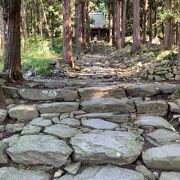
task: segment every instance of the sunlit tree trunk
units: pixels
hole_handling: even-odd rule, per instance
[[[146,40],[147,30],[147,21],[148,7],[148,0],[144,0],[144,15],[143,28],[143,42],[146,43],[147,39]]]
[[[76,51],[77,55],[81,54],[83,51],[83,31],[82,16],[82,2],[81,2],[78,0],[76,0],[75,3],[75,9],[76,23],[75,21],[76,25],[75,24],[76,28],[75,26],[76,39]]]
[[[22,78],[21,67],[21,44],[20,25],[20,18],[21,0],[7,0],[8,6],[8,41],[7,52],[7,56],[8,66],[9,76],[8,76],[11,81],[18,81],[24,79]]]
[[[136,52],[140,49],[140,1],[138,0],[133,0],[133,51]]]
[[[74,65],[73,57],[72,53],[72,48],[71,31],[71,15],[70,17],[71,13],[71,1],[69,0],[63,0],[63,56],[65,63],[69,64],[73,69]]]
[[[7,34],[6,36],[7,30],[7,23],[5,19],[5,15],[3,9],[2,12],[1,21],[2,25],[1,23],[2,33],[2,49],[5,50],[7,45]]]
[[[166,20],[165,29],[164,44],[164,48],[168,50],[171,49],[172,45],[172,30],[173,26],[172,23],[172,19],[168,19]],[[172,6],[172,0],[166,0],[165,3],[165,9],[167,10],[171,10]]]

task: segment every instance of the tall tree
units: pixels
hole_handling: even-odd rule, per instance
[[[146,40],[147,30],[147,21],[148,7],[148,0],[144,0],[144,15],[143,28],[143,42],[146,43],[147,39]]]
[[[83,25],[82,21],[83,23],[82,18],[83,14],[82,9],[83,11],[82,2],[79,0],[75,0],[75,17],[76,17],[75,21],[75,25],[76,41],[76,51],[77,55],[81,54],[83,51]]]
[[[21,71],[21,42],[20,23],[20,18],[21,20],[20,14],[21,4],[21,0],[6,0],[7,5],[8,19],[8,38],[7,53],[8,69],[9,71],[8,76],[10,80],[14,81],[18,81],[23,79]]]
[[[133,0],[133,51],[135,52],[139,50],[140,48],[140,0]]]
[[[65,63],[69,64],[72,67],[74,67],[74,62],[72,52],[72,48],[71,31],[71,0],[63,0],[63,56]]]
[[[116,16],[115,23],[115,40],[116,48],[118,49],[122,47],[122,0],[115,0],[115,14],[116,12],[115,18]]]
[[[127,5],[127,0],[122,0],[122,47],[124,47],[125,40],[126,28],[126,19]]]
[[[23,45],[24,50],[27,51],[28,47],[28,36],[27,21],[26,12],[26,8],[24,0],[22,0],[21,5],[21,20],[22,34],[24,42]]]
[[[173,23],[171,17],[167,17],[165,25],[165,29],[164,44],[164,48],[168,50],[171,49],[172,45],[172,39]],[[165,3],[165,10],[167,11],[171,11],[172,9],[172,0],[166,0]]]

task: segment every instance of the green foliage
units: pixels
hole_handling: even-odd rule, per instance
[[[160,17],[162,21],[169,20],[175,20],[177,15],[173,10],[168,10],[164,11],[164,12],[160,14]]]
[[[161,61],[165,60],[169,60],[173,61],[177,60],[178,53],[176,51],[172,51],[169,50],[165,51],[161,51],[156,58],[156,60]]]

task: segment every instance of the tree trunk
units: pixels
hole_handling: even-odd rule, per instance
[[[23,47],[25,52],[26,50],[27,52],[28,46],[28,37],[27,22],[26,13],[26,9],[25,5],[24,0],[22,0],[21,7],[21,17],[22,23],[21,21],[22,25],[22,33],[24,41]]]
[[[82,35],[83,43],[82,41],[83,50],[86,46],[86,38],[87,34],[86,29],[86,14],[87,16],[86,9],[86,2],[82,2]]]
[[[65,62],[65,63],[69,64],[73,69],[74,65],[74,64],[72,52],[72,48],[71,31],[71,1],[69,0],[63,0],[63,58]]]
[[[138,0],[133,0],[133,51],[136,52],[140,49],[140,1]]]
[[[157,7],[155,7],[155,11],[154,14],[155,12],[154,17],[154,25],[155,23],[154,30],[154,37],[158,36],[157,35]]]
[[[167,19],[165,25],[165,30],[164,43],[164,47],[166,50],[170,50],[172,46],[172,21],[171,19]],[[171,10],[172,6],[172,0],[166,0],[165,3],[165,9],[167,10]]]
[[[121,10],[122,12],[122,0],[116,0],[115,2],[116,9],[115,14],[116,12],[115,28],[115,32],[116,44],[115,42],[116,46],[116,49],[122,48],[122,18],[121,14],[122,16]]]
[[[122,47],[124,47],[125,42],[126,28],[126,19],[127,5],[127,0],[123,0],[122,3]]]
[[[2,25],[2,49],[5,50],[7,45],[7,34],[6,36],[7,30],[7,23],[5,19],[5,14],[3,10],[2,11],[2,17],[1,21]]]
[[[9,79],[13,81],[18,81],[23,79],[21,71],[21,44],[20,25],[20,18],[21,0],[7,0],[8,4],[8,41],[7,52],[7,56],[9,75]]]
[[[109,14],[108,13],[109,17],[109,45],[112,45],[113,37],[113,26],[112,28],[113,24],[113,7],[112,3],[109,3],[109,12],[108,10]]]
[[[113,42],[112,40],[113,46],[116,46],[116,2],[115,4],[116,0],[114,0],[113,3]]]
[[[81,54],[83,51],[83,34],[82,30],[83,32],[82,28],[83,30],[82,21],[82,2],[81,2],[78,0],[76,0],[75,3],[75,11],[76,23],[75,21],[76,25],[75,29],[76,39],[76,51],[77,55]]]
[[[149,18],[149,41],[152,42],[153,34],[152,21],[152,5],[150,5]]]
[[[143,31],[143,42],[146,43],[147,39],[146,40],[147,28],[147,21],[148,7],[148,0],[144,0],[144,15],[143,28],[144,28]]]
[[[4,95],[3,93],[1,83],[0,86],[0,109],[5,108],[5,104]]]
[[[86,41],[88,45],[89,46],[90,46],[91,36],[90,23],[89,8],[89,0],[87,0],[86,3]]]

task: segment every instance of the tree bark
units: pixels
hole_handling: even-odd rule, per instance
[[[144,15],[143,28],[144,28],[143,31],[143,41],[145,44],[147,40],[146,36],[147,32],[147,21],[148,7],[148,0],[144,0]]]
[[[20,81],[23,79],[21,71],[21,42],[20,23],[20,18],[21,0],[7,0],[8,6],[8,41],[7,52],[7,56],[9,75],[9,79],[12,81]]]
[[[109,45],[112,45],[113,37],[113,26],[112,28],[113,24],[113,6],[111,2],[109,4],[109,15],[108,13],[109,17]]]
[[[124,47],[125,42],[126,28],[126,19],[127,5],[127,0],[123,0],[122,3],[122,47]]]
[[[140,49],[140,1],[138,0],[133,0],[133,51],[136,52]]]
[[[150,5],[149,18],[149,41],[152,42],[153,34],[152,21],[152,5]]]
[[[75,3],[75,14],[76,20],[75,24],[76,23],[75,27],[76,41],[76,51],[77,55],[81,54],[83,51],[83,31],[82,16],[82,2],[81,2],[78,0],[76,0]]]
[[[69,64],[73,69],[74,65],[74,64],[72,52],[72,48],[71,31],[71,0],[63,0],[63,58],[65,62],[65,63]]]
[[[89,46],[90,46],[91,36],[90,23],[89,8],[89,0],[86,0],[86,41],[88,45]]]
[[[172,29],[173,31],[172,25],[173,27],[172,23],[172,19],[167,19],[165,25],[165,30],[164,43],[164,47],[166,50],[170,50],[172,46]],[[171,10],[172,6],[172,0],[166,0],[165,3],[165,9],[167,10]]]
[[[116,8],[115,15],[116,13],[115,28],[115,39],[116,49],[122,48],[122,15],[121,17],[122,13],[121,14],[122,10],[122,0],[116,0],[115,3]]]
[[[28,35],[27,22],[26,13],[26,9],[25,5],[24,0],[22,0],[21,7],[21,21],[22,25],[21,23],[22,27],[22,33],[24,41],[23,45],[24,51],[27,51],[28,49]]]

